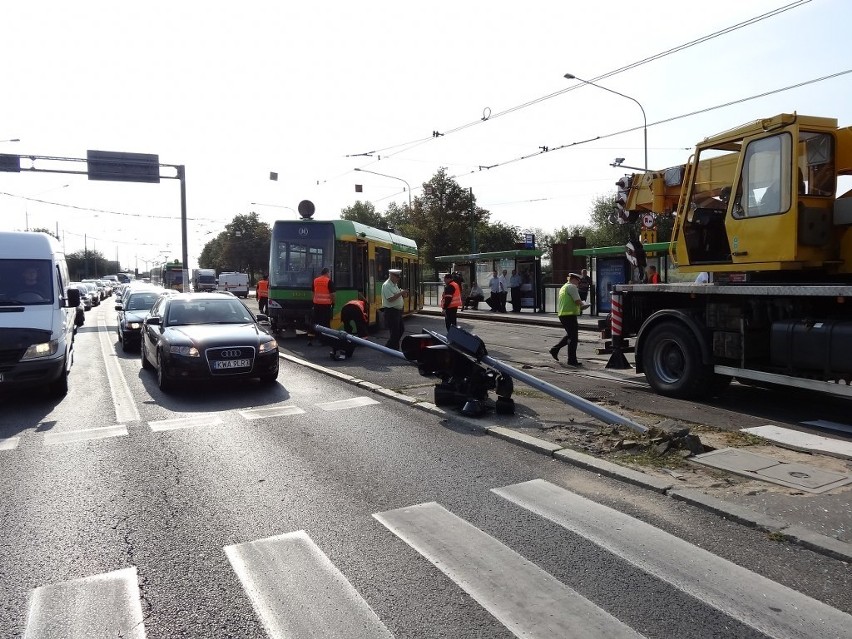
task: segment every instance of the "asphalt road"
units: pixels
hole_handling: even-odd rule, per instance
[[[0,636],[5,637],[310,637],[680,637],[852,637],[852,583],[847,566],[671,500],[569,466],[432,415],[285,360],[275,388],[249,383],[217,385],[163,395],[136,355],[122,353],[115,336],[112,303],[88,313],[66,399],[52,404],[29,392],[0,398],[0,515]],[[373,371],[392,382],[412,373],[409,364],[385,361]],[[429,393],[429,381],[411,378],[411,387]],[[326,349],[299,345],[319,357]]]

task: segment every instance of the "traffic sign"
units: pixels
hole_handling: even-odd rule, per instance
[[[655,217],[653,213],[645,213],[642,218],[642,224],[644,228],[649,229],[653,228],[655,224]]]
[[[158,183],[160,181],[158,156],[153,154],[129,153],[88,150],[87,155],[88,180]]]

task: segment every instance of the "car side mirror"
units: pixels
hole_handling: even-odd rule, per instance
[[[148,317],[145,321],[146,325],[157,326],[161,325],[161,318],[159,317]]]
[[[115,307],[115,310],[119,311],[123,310],[123,304],[119,303],[116,303],[114,309]]]

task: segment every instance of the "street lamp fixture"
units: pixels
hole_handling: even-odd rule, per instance
[[[647,120],[644,108],[639,101],[632,97],[595,83],[578,77],[570,73],[567,73],[563,76],[567,79],[575,79],[581,82],[598,88],[617,95],[630,100],[638,105],[643,115],[644,151],[644,170],[648,171],[648,154],[647,131]]]
[[[10,139],[0,140],[0,143],[15,142],[20,142],[21,140],[17,138],[13,138],[15,139]]]
[[[405,183],[407,187],[408,192],[409,206],[410,211],[412,207],[411,194],[411,189],[409,183],[405,180],[401,178],[359,168],[355,168],[354,170],[360,172],[364,172],[369,173],[383,177],[399,180]]]

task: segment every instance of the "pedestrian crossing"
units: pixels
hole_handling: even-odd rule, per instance
[[[224,412],[236,415],[245,420],[252,422],[272,419],[289,418],[307,414],[313,408],[324,412],[335,411],[346,411],[380,405],[378,400],[365,396],[358,396],[351,398],[329,402],[316,403],[307,409],[292,404],[248,409],[237,409]],[[55,428],[41,435],[40,441],[45,447],[106,439],[130,435],[132,431],[126,423],[85,429],[63,430]],[[223,413],[202,413],[144,422],[150,431],[156,433],[197,428],[221,426],[226,422]],[[26,438],[19,436],[0,439],[0,452],[16,450]]]
[[[787,639],[852,639],[852,616],[751,571],[654,526],[544,480],[538,479],[491,490],[493,494],[518,508],[573,532],[594,546],[764,636]],[[425,564],[442,572],[470,602],[482,607],[500,625],[519,638],[611,639],[646,636],[616,616],[624,610],[607,611],[526,558],[523,548],[511,547],[435,501],[374,513],[371,517],[384,528],[377,543],[388,545],[395,536],[407,544]],[[224,546],[222,559],[234,573],[270,639],[394,637],[385,622],[304,529]],[[31,592],[25,639],[61,636],[72,639],[111,636],[144,637],[138,582],[146,578],[131,567],[108,573],[40,587]],[[618,569],[609,562],[589,567],[590,575]],[[599,578],[606,584],[614,575],[600,574]],[[447,591],[440,596],[458,598],[457,594]],[[400,589],[409,582],[399,578]],[[413,636],[402,628],[399,635]]]

